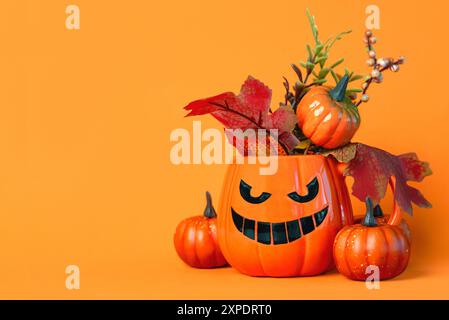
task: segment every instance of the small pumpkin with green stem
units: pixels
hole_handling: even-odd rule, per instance
[[[402,229],[393,223],[399,223],[400,219],[396,217],[391,218],[391,224],[388,223],[384,224],[377,222],[373,212],[373,205],[371,199],[367,197],[366,202],[366,214],[362,223],[345,227],[337,234],[334,244],[334,261],[339,272],[349,278],[355,280],[366,280],[369,274],[367,271],[369,266],[374,266],[379,268],[379,276],[380,280],[392,278],[402,273],[406,268],[408,264],[410,253],[410,245],[408,240]],[[395,210],[394,214],[398,214]]]
[[[298,104],[297,111],[298,124],[305,136],[313,143],[318,146],[321,146],[327,149],[333,149],[346,144],[351,140],[360,125],[360,116],[356,106],[353,103],[350,98],[346,96],[346,91],[349,80],[349,75],[344,75],[333,89],[327,86],[316,86],[311,88]]]
[[[290,102],[297,114],[298,120],[298,131],[308,140],[300,139],[301,143],[297,146],[306,146],[306,153],[310,145],[326,149],[334,149],[349,143],[360,126],[360,116],[357,108],[360,104],[369,100],[367,91],[371,84],[383,82],[383,71],[388,69],[394,72],[399,71],[399,65],[405,62],[403,56],[396,60],[389,58],[378,58],[373,46],[377,41],[370,30],[365,33],[365,40],[369,57],[367,64],[373,69],[370,75],[366,77],[361,89],[347,89],[348,83],[364,77],[360,75],[354,75],[346,69],[346,75],[341,77],[335,73],[334,68],[343,62],[343,58],[329,67],[324,67],[328,54],[329,49],[335,41],[341,39],[341,36],[351,31],[347,31],[339,34],[331,41],[327,41],[323,44],[318,38],[318,30],[313,16],[308,13],[309,18],[316,44],[313,50],[307,45],[309,54],[307,62],[301,64],[306,70],[306,76],[304,80],[300,69],[296,65],[292,65],[299,81],[294,87],[294,93],[290,92],[288,81],[284,83],[287,91],[286,100]],[[326,77],[329,73],[337,83],[334,89],[321,85],[327,82]],[[311,74],[316,76],[312,83],[306,83]],[[357,92],[361,92],[361,98],[357,101]],[[320,64],[321,70],[313,70]]]
[[[379,204],[374,207],[373,211],[373,215],[376,220],[377,224],[387,224],[390,219],[391,215],[388,214],[384,214],[384,213],[380,205]],[[399,226],[410,243],[412,239],[410,227],[404,218],[402,218],[398,226]],[[363,222],[364,218],[363,216],[356,216],[358,217],[354,217],[354,222],[355,224],[359,224]],[[396,211],[397,208],[392,209]]]

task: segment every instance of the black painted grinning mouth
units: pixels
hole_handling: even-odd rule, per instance
[[[294,241],[313,231],[323,222],[327,215],[328,209],[328,205],[327,207],[311,215],[294,220],[286,222],[275,223],[256,221],[243,217],[240,215],[231,207],[232,216],[235,227],[247,237],[253,240],[256,240],[256,229],[257,231],[257,242],[268,245],[271,244],[283,244]]]

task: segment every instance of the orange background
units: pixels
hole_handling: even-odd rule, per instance
[[[381,283],[381,290],[367,290],[363,283],[350,281],[335,272],[318,277],[285,279],[253,278],[241,275],[230,268],[199,270],[189,268],[177,258],[172,242],[175,226],[183,218],[203,212],[204,190],[210,190],[217,204],[225,167],[200,165],[174,166],[169,161],[170,131],[178,127],[191,128],[191,119],[184,119],[182,107],[191,100],[230,90],[237,91],[249,73],[260,79],[274,90],[273,106],[282,98],[281,76],[294,77],[288,65],[305,58],[305,43],[312,41],[305,13],[306,6],[316,15],[322,38],[351,27],[354,32],[337,44],[331,52],[331,61],[345,56],[347,66],[360,72],[368,72],[362,40],[366,7],[372,1],[235,1],[136,1],[76,1],[11,1],[0,4],[0,235],[0,298],[292,298],[449,298],[449,266],[448,245],[449,205],[447,191],[448,172],[449,100],[447,93],[448,61],[447,23],[449,8],[445,1],[427,1],[423,4],[411,1],[375,1],[381,10],[378,51],[381,55],[405,55],[409,59],[398,74],[387,73],[383,84],[370,89],[371,102],[360,107],[363,123],[355,139],[397,154],[416,150],[421,159],[430,161],[434,174],[418,186],[435,207],[429,210],[415,209],[415,216],[409,220],[414,236],[412,260],[406,272],[396,279]],[[71,32],[65,28],[65,9],[68,4],[78,4],[81,10],[81,30]],[[79,265],[81,272],[81,290],[65,289],[65,267],[70,264]],[[205,116],[202,127],[221,127],[215,120]],[[363,212],[362,204],[353,200],[355,212]]]

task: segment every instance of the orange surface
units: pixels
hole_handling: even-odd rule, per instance
[[[237,91],[249,73],[260,79],[274,90],[273,106],[283,97],[282,76],[294,77],[288,65],[305,58],[305,43],[313,40],[304,14],[307,5],[314,14],[323,37],[350,28],[355,31],[332,49],[332,61],[345,55],[347,65],[360,72],[368,72],[362,39],[367,1],[197,1],[90,1],[84,0],[10,1],[0,4],[0,178],[0,298],[410,298],[449,298],[449,203],[447,194],[448,169],[449,103],[447,85],[448,65],[447,18],[449,7],[446,1],[409,2],[375,1],[381,10],[378,51],[387,55],[405,55],[409,59],[398,74],[387,73],[383,84],[370,89],[371,101],[360,107],[362,123],[355,139],[397,153],[416,151],[421,158],[430,161],[434,173],[419,186],[434,206],[431,210],[416,209],[414,217],[408,220],[413,233],[412,259],[406,272],[394,280],[383,282],[380,290],[366,290],[364,283],[350,281],[335,272],[318,277],[282,279],[246,277],[229,268],[202,270],[188,268],[177,258],[172,242],[175,226],[182,218],[202,213],[204,190],[210,190],[217,205],[225,169],[224,165],[173,166],[169,160],[169,133],[177,127],[191,128],[193,119],[184,119],[182,107],[192,100],[230,90]],[[70,31],[65,28],[65,6],[77,3],[81,10],[81,30]],[[81,290],[65,289],[65,267],[70,264],[79,265],[81,274]],[[205,117],[202,127],[220,127],[215,120]],[[362,212],[363,203],[353,200],[355,212]]]

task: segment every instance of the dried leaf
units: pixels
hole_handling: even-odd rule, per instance
[[[325,151],[321,153],[326,156],[332,155],[333,156],[340,162],[347,163],[354,159],[356,155],[357,148],[357,144],[353,143],[349,143],[342,147]]]
[[[410,153],[397,156],[391,154],[383,150],[362,144],[356,144],[356,155],[349,163],[345,171],[345,175],[351,175],[354,179],[354,183],[352,189],[354,195],[363,202],[368,196],[376,205],[385,195],[390,177],[394,177],[396,187],[394,197],[401,208],[412,216],[412,202],[420,207],[430,207],[431,205],[418,190],[408,185],[406,181],[420,181],[425,177],[432,173],[429,167],[428,163],[420,161],[414,153]]]
[[[398,156],[400,159],[405,172],[405,176],[407,180],[419,182],[423,180],[424,177],[432,174],[432,170],[427,162],[422,162],[418,160],[416,153],[409,153]]]
[[[300,82],[303,82],[302,72],[301,71],[298,66],[297,66],[294,64],[290,65],[292,66],[292,68],[297,75]]]

